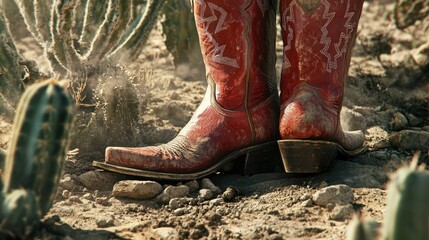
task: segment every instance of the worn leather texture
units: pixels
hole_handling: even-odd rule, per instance
[[[284,55],[281,77],[281,87],[280,102],[281,106],[280,127],[280,135],[282,139],[317,139],[334,141],[340,144],[345,150],[353,150],[361,147],[364,141],[363,132],[347,132],[343,131],[339,118],[344,92],[344,82],[347,75],[350,63],[352,49],[356,35],[356,31],[362,8],[363,0],[345,0],[331,1],[325,0],[315,1],[281,0],[280,6],[282,33],[284,45],[283,51]]]
[[[106,149],[106,162],[113,164],[152,171],[168,173],[193,173],[206,169],[230,153],[249,146],[274,140],[278,138],[278,95],[275,79],[275,11],[269,0],[193,0],[193,7],[209,84],[204,99],[189,122],[173,140],[160,146],[136,148],[110,147]]]

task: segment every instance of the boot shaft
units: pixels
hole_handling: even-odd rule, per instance
[[[275,5],[273,0],[193,0],[193,8],[208,79],[214,81],[216,101],[225,109],[237,111],[246,111],[270,97],[276,91],[275,72]]]
[[[293,95],[295,88],[300,88],[304,85],[309,85],[320,92],[320,95],[324,101],[339,108],[341,106],[344,88],[344,80],[347,75],[350,63],[352,49],[356,35],[356,31],[362,8],[363,0],[281,0],[280,6],[282,33],[284,47],[283,51],[284,55],[283,62],[280,100],[282,104],[288,101]]]

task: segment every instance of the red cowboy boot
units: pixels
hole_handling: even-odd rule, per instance
[[[133,148],[111,147],[106,148],[105,163],[94,162],[94,166],[122,173],[160,179],[181,180],[199,178],[214,172],[231,162],[239,156],[247,154],[245,165],[256,163],[255,168],[262,168],[271,165],[263,158],[250,158],[255,154],[269,158],[270,153],[276,152],[277,145],[275,141],[278,136],[278,93],[276,89],[275,74],[275,7],[271,0],[194,0],[193,8],[207,72],[208,86],[204,99],[189,122],[172,141],[166,144],[154,147]],[[251,159],[257,161],[252,163]]]
[[[361,131],[349,132],[343,130],[339,120],[344,91],[344,81],[347,75],[351,57],[351,52],[356,34],[356,30],[361,13],[363,0],[281,0],[280,4],[284,57],[281,77],[280,114],[280,123],[279,127],[281,140],[279,144],[286,172],[319,172],[325,170],[336,155],[337,150],[347,155],[353,155],[361,153],[364,149],[364,136]]]

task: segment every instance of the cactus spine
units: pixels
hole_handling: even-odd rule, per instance
[[[405,239],[424,240],[429,238],[429,174],[423,167],[417,167],[418,154],[416,154],[410,166],[399,169],[392,177],[387,189],[387,205],[384,219],[385,219],[382,239],[387,240],[400,240]],[[375,237],[365,238],[361,236],[369,236],[368,231],[374,231],[375,227],[363,228],[364,224],[369,224],[356,219],[351,222],[348,231],[347,240],[370,239],[375,239]]]
[[[22,237],[29,233],[42,216],[46,214],[52,205],[61,173],[63,163],[68,145],[68,135],[72,120],[72,102],[64,89],[53,80],[49,80],[31,86],[25,91],[20,101],[14,123],[14,132],[7,155],[2,181],[0,217],[0,232],[12,236]]]
[[[101,62],[106,59],[121,59],[125,54],[127,58],[136,58],[141,51],[155,22],[158,12],[165,0],[147,0],[144,9],[135,15],[135,0],[125,0],[121,1],[109,0],[103,3],[93,0],[73,0],[69,1],[63,0],[15,0],[30,32],[45,50],[55,69],[66,69],[69,74],[98,67]]]

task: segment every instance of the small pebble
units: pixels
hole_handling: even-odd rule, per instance
[[[71,196],[71,192],[67,190],[64,190],[62,193],[62,197],[66,199],[67,199]]]

